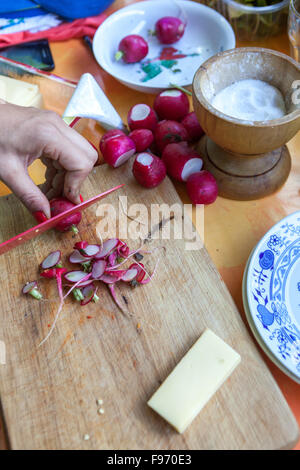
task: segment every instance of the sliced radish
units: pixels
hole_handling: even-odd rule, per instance
[[[137,271],[137,275],[135,279],[138,283],[141,283],[143,280],[146,274],[146,272],[142,263],[133,263],[129,268],[129,270],[131,270],[133,269]]]
[[[80,252],[84,257],[91,258],[95,256],[99,253],[100,249],[100,246],[95,244],[96,245],[88,245],[83,249],[80,250]]]
[[[116,137],[112,139],[107,140],[103,150],[103,157],[106,162],[107,163],[114,168],[118,167],[124,163],[134,154],[136,150],[135,145],[132,139],[125,135]]]
[[[88,279],[84,281],[78,283],[77,286],[80,288],[87,286],[93,283],[94,280],[92,279]],[[67,284],[65,284],[65,286],[72,287],[74,287],[74,285],[69,283]]]
[[[200,171],[203,165],[203,162],[198,153],[197,153],[192,149],[189,148],[186,142],[176,143],[168,144],[164,149],[162,155],[162,159],[166,166],[167,171],[168,175],[178,181],[185,182],[191,174],[195,173]]]
[[[164,163],[161,159],[154,155],[149,153],[139,153],[134,162],[132,171],[137,181],[143,186],[147,188],[153,188],[157,186],[162,182],[166,175],[166,168]]]
[[[32,289],[38,288],[36,287],[38,286],[36,281],[33,281],[31,282],[26,283],[22,290],[22,293],[24,294],[31,293],[29,292],[33,290]]]
[[[64,278],[68,281],[74,283],[80,282],[82,279],[86,278],[87,275],[88,274],[82,271],[78,271],[74,270],[75,271],[70,271],[64,274]]]
[[[154,109],[161,120],[166,119],[177,121],[182,119],[189,113],[189,109],[190,105],[189,100],[186,94],[180,90],[176,89],[169,89],[162,92],[156,96],[154,103]]]
[[[105,258],[106,256],[110,254],[112,250],[114,250],[117,246],[119,242],[120,241],[116,238],[112,238],[107,240],[103,243],[102,248],[99,252],[95,257],[96,260]]]
[[[116,265],[116,260],[118,256],[118,252],[116,250],[112,252],[108,257],[108,262],[109,266],[113,267],[114,266]]]
[[[138,273],[138,270],[135,268],[131,268],[133,269],[128,269],[124,275],[122,276],[121,280],[125,282],[130,282],[134,279],[135,279]]]
[[[201,170],[203,165],[203,162],[201,158],[195,157],[197,158],[192,158],[186,162],[182,169],[181,175],[182,177],[182,181],[186,182],[188,180],[189,176]]]
[[[96,287],[92,284],[88,285],[90,286],[86,286],[83,290],[82,288],[82,293],[84,297],[84,300],[80,301],[82,306],[86,305],[93,300],[96,291]]]
[[[156,128],[158,121],[157,116],[155,112],[150,106],[146,104],[141,103],[133,106],[129,111],[127,117],[128,124],[131,131],[138,129],[148,129],[152,131]]]
[[[60,249],[49,254],[43,261],[40,266],[41,266],[42,269],[47,269],[51,268],[55,266],[60,262],[61,258],[61,253]]]
[[[93,263],[92,272],[91,271],[92,276],[91,277],[95,279],[99,279],[104,274],[107,264],[107,262],[103,260],[98,260]]]
[[[130,251],[128,245],[120,240],[118,245],[117,250],[118,255],[122,258],[127,258],[129,254]]]
[[[116,271],[106,272],[100,277],[100,281],[101,281],[107,284],[112,284],[118,282],[126,272],[126,270],[120,270]]]
[[[70,256],[69,259],[70,262],[74,264],[78,264],[84,263],[88,261],[88,259],[92,259],[82,255],[78,250],[74,250]]]

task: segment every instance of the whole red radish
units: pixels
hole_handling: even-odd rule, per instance
[[[185,116],[181,122],[181,123],[185,128],[187,131],[189,138],[189,142],[194,142],[198,140],[204,135],[204,131],[200,125],[195,112],[191,112]]]
[[[80,223],[82,217],[80,212],[68,216],[59,222],[55,227],[57,231],[64,232],[71,230],[75,233],[78,233],[77,225]],[[76,206],[74,204],[64,197],[60,197],[54,199],[50,201],[50,205],[51,215],[53,217],[62,213]]]
[[[142,152],[149,148],[153,141],[154,137],[152,131],[148,129],[136,129],[129,134],[129,136],[134,142],[136,147],[136,151],[138,152]]]
[[[118,50],[115,55],[115,59],[120,61],[121,57],[125,63],[135,63],[141,61],[148,53],[148,45],[144,38],[139,35],[129,35],[124,37],[119,44]]]
[[[176,121],[168,120],[164,120],[159,122],[155,131],[154,135],[155,143],[159,151],[162,152],[166,145],[176,142],[187,141],[188,139],[188,135],[186,130],[182,124]]]
[[[185,117],[189,112],[190,105],[189,100],[186,94],[180,90],[174,89],[168,89],[158,94],[155,99],[154,104],[154,109],[161,120],[164,119],[177,120],[179,121]]]
[[[157,21],[155,25],[155,32],[158,39],[161,43],[166,44],[171,44],[177,42],[183,35],[185,31],[185,24],[179,18],[170,16],[168,17],[164,17]]]
[[[157,125],[158,121],[157,115],[151,107],[146,104],[140,103],[135,105],[129,110],[127,118],[128,124],[131,131],[138,129],[148,129],[154,131]]]
[[[100,150],[103,154],[104,147],[107,141],[111,139],[125,134],[122,130],[118,129],[114,129],[110,130],[103,135],[100,140]]]
[[[164,149],[162,155],[162,159],[165,163],[168,175],[176,180],[184,182],[188,179],[191,174],[199,172],[203,166],[203,162],[198,153],[192,149],[188,146],[187,142],[181,142],[179,143],[172,143],[167,145]]]
[[[108,164],[114,168],[118,167],[124,163],[134,154],[136,150],[135,145],[132,139],[125,135],[121,135],[107,140],[104,145],[102,154],[104,159]]]
[[[153,188],[159,185],[163,180],[166,176],[166,168],[164,162],[158,157],[152,154],[144,152],[146,153],[140,153],[137,155],[133,165],[133,173],[137,181],[143,186],[147,188]]]
[[[218,190],[217,183],[213,175],[207,171],[204,170],[197,173],[192,174],[187,181],[187,192],[193,204],[209,204],[213,203],[216,199],[218,195]]]

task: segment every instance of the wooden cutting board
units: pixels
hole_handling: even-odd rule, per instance
[[[296,421],[251,338],[225,286],[205,249],[194,251],[185,251],[185,240],[155,240],[146,242],[145,246],[153,248],[163,243],[167,251],[157,250],[150,256],[146,265],[150,271],[158,256],[162,255],[157,273],[150,284],[135,289],[123,284],[120,294],[126,297],[130,315],[124,315],[117,309],[104,285],[98,292],[101,298],[99,303],[81,307],[73,299],[68,299],[53,334],[41,348],[37,347],[49,330],[58,306],[55,281],[39,280],[39,286],[46,300],[40,302],[20,295],[21,288],[26,281],[38,278],[38,265],[49,252],[59,248],[66,255],[71,252],[74,242],[81,238],[92,242],[97,240],[95,227],[99,220],[99,207],[111,203],[117,211],[120,196],[128,196],[128,205],[142,202],[150,208],[150,204],[182,204],[171,182],[167,179],[156,190],[144,190],[132,180],[130,163],[117,170],[112,170],[106,166],[98,167],[86,182],[82,192],[86,199],[121,182],[126,182],[126,188],[85,211],[80,229],[80,237],[73,238],[70,233],[64,235],[50,231],[0,257],[1,312],[0,339],[6,346],[6,365],[0,365],[0,387],[2,406],[10,447],[14,449],[268,449],[291,448],[298,439],[298,430]],[[240,353],[243,361],[205,407],[184,434],[180,435],[146,405],[147,401],[177,363],[198,338],[206,327],[210,328]],[[33,225],[32,218],[12,194],[0,199],[0,241],[5,240]],[[98,413],[97,399],[103,400],[104,415]],[[152,236],[160,227],[152,227]],[[174,224],[175,219],[163,223]],[[139,241],[130,243],[137,247]],[[84,441],[86,433],[91,437]]]

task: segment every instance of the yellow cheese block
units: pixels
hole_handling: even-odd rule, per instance
[[[201,336],[187,353],[181,360],[148,402],[148,405],[159,414],[175,428],[179,433],[183,432],[218,389],[229,376],[241,360],[239,354],[235,351],[226,343],[208,328]]]
[[[43,108],[43,102],[41,93],[40,93],[38,85],[25,82],[25,81],[15,79],[1,75],[0,76],[0,99],[4,100],[12,104],[23,106],[31,106],[39,108]]]

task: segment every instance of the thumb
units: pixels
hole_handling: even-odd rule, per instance
[[[18,177],[14,174],[10,173],[4,180],[4,182],[21,201],[27,208],[32,214],[39,211],[44,213],[47,218],[51,218],[50,207],[49,201],[39,188],[35,184],[30,177],[24,168],[20,168],[18,172]]]

